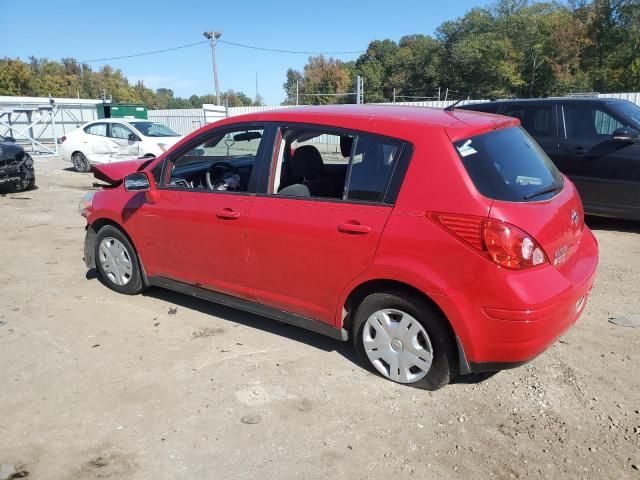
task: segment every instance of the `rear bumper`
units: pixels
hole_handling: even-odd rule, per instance
[[[466,335],[459,335],[459,342],[462,371],[466,368],[472,372],[491,371],[516,367],[531,360],[546,350],[576,322],[584,310],[595,276],[598,259],[597,243],[592,233],[586,227],[579,245],[568,265],[564,265],[559,269],[551,265],[522,272],[496,271],[494,277],[485,281],[491,288],[480,286],[450,298],[452,311],[465,325]]]

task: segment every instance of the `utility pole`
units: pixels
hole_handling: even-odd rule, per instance
[[[362,78],[359,74],[356,78],[356,102],[357,104],[361,104],[362,86]]]
[[[210,43],[212,51],[213,70],[214,80],[214,84],[216,96],[216,105],[220,105],[220,90],[219,86],[217,66],[216,57],[216,45],[219,38],[221,37],[222,33],[217,31],[210,31],[202,33],[204,37],[210,40]]]
[[[299,104],[299,82],[300,81],[296,80],[296,87],[295,91],[296,95],[296,106],[300,105]]]
[[[258,74],[256,71],[255,78],[255,100],[257,104],[258,98],[258,94],[259,96],[258,89]]]
[[[395,105],[396,101],[396,89],[394,86],[393,91],[393,102]]]

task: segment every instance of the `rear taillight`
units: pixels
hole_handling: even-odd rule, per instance
[[[61,144],[65,141],[67,137],[65,136],[63,136],[58,138],[58,143]]]
[[[546,263],[547,259],[542,249],[532,237],[514,225],[490,218],[466,215],[448,214],[431,212],[427,216],[455,237],[467,244],[480,254],[486,257],[497,265],[514,270],[520,270]]]

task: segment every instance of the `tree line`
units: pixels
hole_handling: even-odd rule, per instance
[[[0,95],[15,96],[101,98],[105,97],[119,103],[134,103],[143,104],[155,109],[176,108],[200,108],[204,103],[215,104],[216,100],[215,95],[193,95],[188,98],[176,97],[170,88],[149,89],[141,80],[132,85],[119,69],[106,65],[94,72],[88,64],[79,64],[74,58],[63,58],[60,62],[30,57],[28,62],[5,57],[0,59]],[[232,107],[261,104],[259,96],[255,101],[243,93],[230,89],[221,93],[221,103]]]
[[[470,98],[546,97],[578,92],[640,91],[640,0],[570,0],[566,2],[531,2],[527,0],[501,0],[489,7],[473,8],[460,18],[442,23],[433,36],[418,34],[404,36],[397,42],[390,40],[374,40],[357,60],[348,62],[322,56],[310,57],[302,71],[289,68],[283,87],[286,94],[285,104],[295,104],[297,83],[299,102],[308,104],[353,103],[356,96],[312,96],[318,93],[343,94],[355,91],[355,76],[363,76],[365,102],[386,102],[394,100],[405,101],[437,97],[438,90],[442,99],[448,87],[450,99]]]

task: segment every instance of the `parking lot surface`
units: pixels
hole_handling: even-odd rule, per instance
[[[640,322],[640,223],[588,218],[601,247],[601,258],[597,279],[585,311],[578,323],[547,352],[524,367],[499,373],[487,379],[467,378],[433,393],[391,383],[367,372],[357,364],[352,346],[267,319],[155,288],[132,298],[106,289],[83,264],[84,219],[78,215],[77,202],[95,181],[91,175],[73,172],[59,158],[36,160],[37,190],[0,196],[0,462],[28,472],[31,479],[83,479],[358,478],[594,478],[603,479],[640,478],[640,329],[613,324]]]

